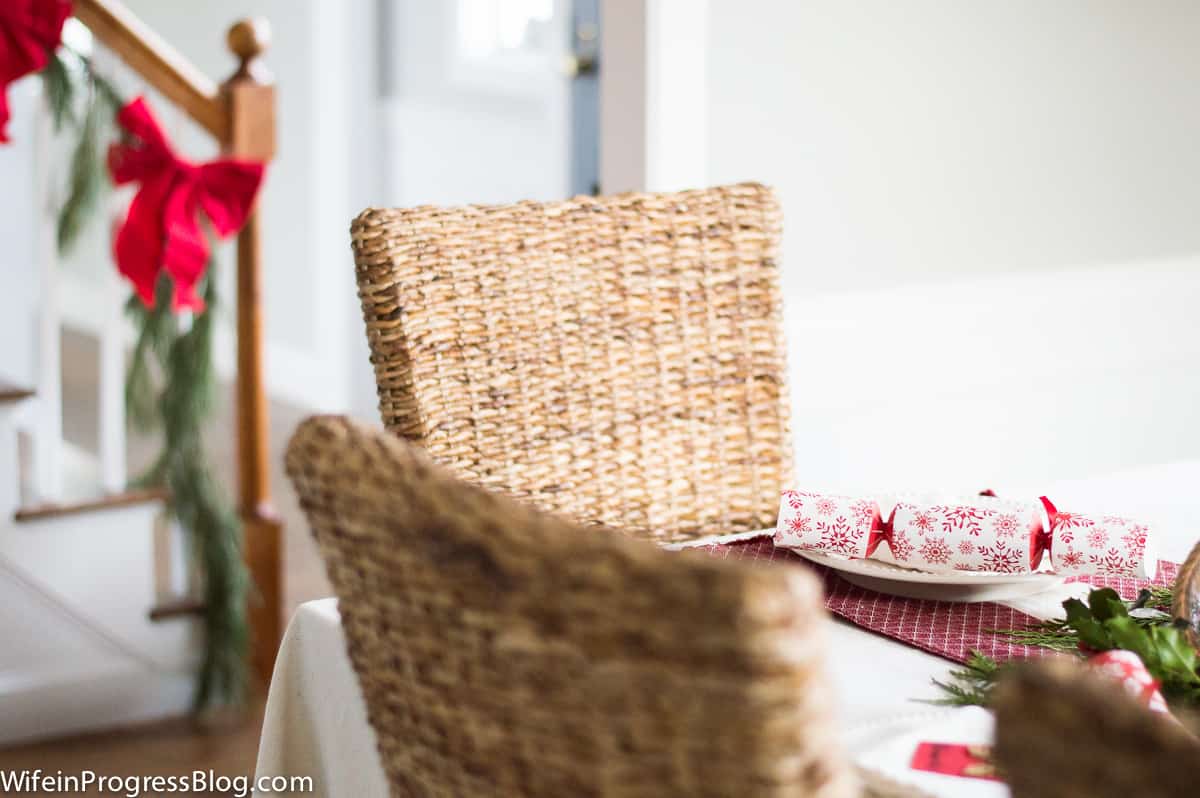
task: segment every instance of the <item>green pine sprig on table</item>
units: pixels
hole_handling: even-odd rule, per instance
[[[1187,622],[1174,620],[1165,609],[1170,607],[1171,591],[1165,588],[1144,589],[1134,601],[1124,601],[1114,590],[1106,588],[1090,591],[1086,603],[1072,598],[1063,602],[1066,618],[1047,621],[1019,630],[995,630],[996,634],[1006,635],[1017,642],[1085,656],[1085,652],[1097,652],[1118,649],[1132,651],[1140,657],[1148,672],[1160,683],[1164,698],[1173,706],[1200,707],[1200,657],[1187,639]],[[1006,665],[973,650],[965,667],[950,672],[950,681],[933,681],[946,695],[933,703],[953,705],[987,705],[990,689]]]
[[[990,630],[994,633],[1009,637],[1014,643],[1066,652],[1076,652],[1080,641],[1078,632],[1074,629],[1069,619],[1050,619],[1022,629]],[[1131,616],[1138,625],[1147,627],[1159,624],[1171,606],[1172,596],[1170,588],[1155,586],[1141,591],[1137,599],[1126,604],[1129,611],[1143,611],[1135,616]]]
[[[949,674],[950,680],[945,682],[934,679],[933,683],[946,694],[943,698],[933,700],[929,703],[953,706],[987,706],[990,691],[995,683],[1002,667],[997,661],[977,650],[971,650],[967,661],[963,668],[951,670]]]
[[[126,371],[125,397],[128,417],[136,429],[161,432],[163,449],[151,467],[133,482],[138,487],[165,487],[170,494],[168,510],[189,537],[202,582],[205,631],[204,654],[197,677],[194,705],[197,711],[220,705],[238,705],[244,697],[249,636],[244,603],[252,585],[242,559],[240,521],[210,462],[201,433],[215,406],[215,381],[212,358],[213,330],[218,300],[213,262],[209,264],[203,291],[207,309],[193,317],[185,330],[171,311],[171,283],[165,275],[158,283],[155,308],[147,308],[134,296],[125,308],[138,333]],[[114,117],[125,102],[112,83],[96,71],[90,60],[64,47],[57,51],[41,74],[55,132],[74,135],[64,197],[57,218],[58,251],[67,252],[74,246],[87,223],[100,211],[109,184],[105,149],[118,132]]]

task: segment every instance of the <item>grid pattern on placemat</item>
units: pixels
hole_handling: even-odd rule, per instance
[[[1066,579],[1067,583],[1078,582],[1085,583],[1097,588],[1110,587],[1127,600],[1135,598],[1141,589],[1151,585],[1162,587],[1169,587],[1175,583],[1181,564],[1160,560],[1157,566],[1157,574],[1154,580],[1144,580],[1126,577],[1088,576],[1077,576]]]
[[[999,660],[1047,656],[1052,653],[1046,649],[1017,644],[991,631],[998,629],[1014,629],[1038,622],[1037,618],[1002,604],[991,602],[963,603],[914,599],[878,593],[850,584],[830,569],[807,560],[788,550],[775,547],[771,539],[766,537],[704,547],[709,554],[730,559],[784,563],[812,569],[821,576],[826,590],[825,605],[834,614],[864,628],[957,662],[965,662],[973,649]],[[1133,579],[1078,577],[1070,580],[1114,588],[1126,598],[1131,598],[1149,582]],[[1156,584],[1169,585],[1178,567],[1174,563],[1160,562]]]

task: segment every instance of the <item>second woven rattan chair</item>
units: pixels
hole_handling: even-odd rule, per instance
[[[996,758],[1016,798],[1187,798],[1200,794],[1200,730],[1195,717],[1184,717],[1184,723],[1152,713],[1111,682],[1080,670],[1077,663],[1058,661],[1017,668],[997,687],[995,701],[997,721]]]
[[[1006,772],[1014,798],[1127,798],[1177,798],[1200,795],[1200,717],[1194,712],[1174,721],[1150,712],[1137,701],[1094,674],[1083,673],[1072,663],[1058,661],[1016,668],[996,689],[997,739],[996,760]],[[1195,634],[1200,626],[1200,543],[1196,544],[1181,568],[1175,583],[1172,612],[1188,629],[1189,636],[1200,652],[1200,641]]]
[[[757,568],[696,553],[669,553],[643,542],[590,529],[460,481],[396,436],[362,429],[342,419],[318,418],[304,423],[288,447],[287,468],[316,537],[337,595],[350,658],[359,679],[393,795],[426,797],[665,798],[672,796],[771,798],[834,798],[856,794],[855,779],[838,752],[822,665],[824,616],[818,580],[797,568]]]
[[[586,522],[608,524],[664,543],[773,526],[780,491],[790,480],[791,452],[778,268],[780,213],[772,192],[759,185],[745,184],[670,194],[638,194],[503,206],[367,210],[351,226],[357,277],[384,425],[424,448],[464,478]]]

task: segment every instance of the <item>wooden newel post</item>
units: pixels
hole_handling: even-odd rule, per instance
[[[239,478],[238,510],[243,524],[244,556],[256,590],[247,611],[252,635],[254,673],[265,683],[270,678],[282,631],[282,526],[271,505],[269,478],[268,413],[263,366],[262,262],[259,213],[255,211],[237,239],[237,427]],[[223,150],[232,156],[269,162],[275,153],[275,92],[270,76],[259,59],[270,42],[270,28],[264,19],[238,21],[228,32],[228,47],[239,60],[237,72],[222,86],[221,94],[229,119]]]

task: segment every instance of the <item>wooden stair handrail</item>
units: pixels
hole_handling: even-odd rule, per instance
[[[125,63],[216,138],[223,152],[231,156],[267,162],[275,153],[275,91],[269,75],[258,60],[269,44],[269,27],[264,20],[240,20],[229,31],[226,43],[240,64],[234,74],[219,87],[144,24],[118,0],[74,0],[73,13],[103,45],[115,52]],[[262,271],[260,215],[256,209],[239,235],[237,249],[237,431],[239,479],[238,508],[243,530],[243,555],[254,584],[254,597],[246,610],[253,637],[253,662],[255,672],[263,682],[269,681],[282,632],[282,527],[272,507],[269,484],[268,416],[263,367]]]
[[[34,396],[34,391],[23,386],[14,384],[0,378],[0,404],[7,403],[15,403]]]
[[[185,111],[221,143],[228,137],[228,115],[220,100],[218,86],[128,10],[122,3],[103,0],[74,0],[73,13],[103,44],[120,56],[123,61],[166,97]]]

